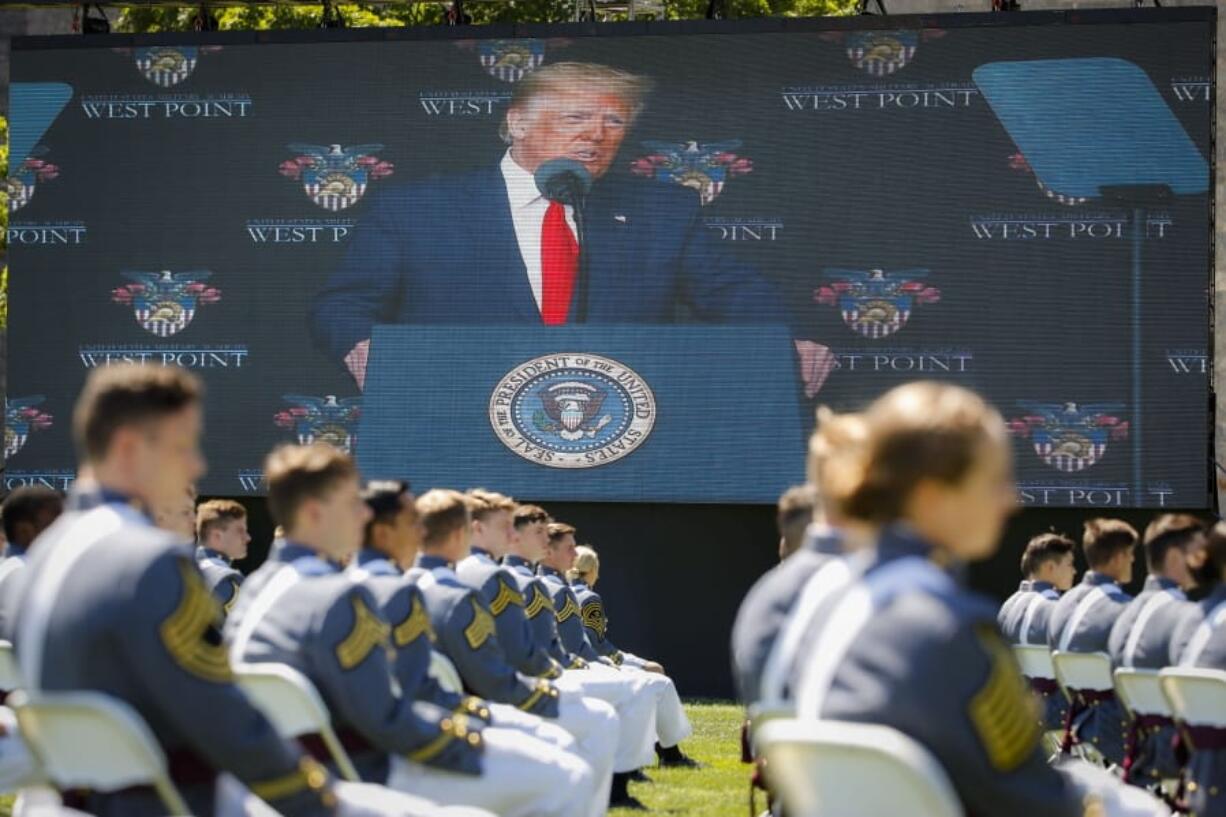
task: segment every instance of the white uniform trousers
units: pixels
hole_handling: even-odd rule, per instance
[[[672,679],[663,674],[650,672],[636,668],[627,668],[623,665],[622,671],[644,679],[650,691],[656,698],[656,733],[658,742],[664,747],[673,747],[692,735],[693,731]]]
[[[491,716],[491,726],[523,732],[572,753],[576,753],[576,741],[573,735],[555,722],[521,710],[508,704],[489,702],[488,706]]]
[[[597,664],[581,670],[567,670],[554,682],[560,689],[573,691],[587,697],[605,701],[615,706],[620,720],[620,734],[613,767],[615,772],[629,772],[654,763],[655,719],[655,696],[647,693],[646,683],[636,674],[623,673],[613,668]]]
[[[620,734],[620,720],[613,706],[599,699],[584,697],[576,693],[560,690],[558,717],[552,721],[573,735],[576,741],[575,752],[590,764],[596,774],[597,790],[591,815],[595,817],[604,814],[608,803],[614,768],[614,762]]]
[[[474,807],[443,807],[420,796],[396,791],[381,785],[343,781],[336,781],[332,786],[338,801],[337,817],[498,817],[492,812]],[[216,817],[280,817],[279,813],[249,792],[236,778],[226,774],[219,777]]]
[[[570,817],[590,813],[596,794],[597,783],[592,767],[578,756],[518,731],[490,727],[482,731],[485,747],[483,755],[483,774],[475,776],[439,770],[392,756],[387,786],[392,789],[413,794],[443,805],[468,805],[489,810],[502,817]]]

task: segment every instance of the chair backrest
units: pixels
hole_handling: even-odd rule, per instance
[[[962,807],[942,767],[923,746],[901,733],[886,726],[818,720],[776,719],[763,725],[757,735],[770,788],[779,798],[790,817],[962,817]]]
[[[1115,689],[1118,699],[1132,716],[1154,716],[1171,717],[1171,710],[1161,687],[1158,669],[1119,668],[1114,671]]]
[[[1194,726],[1203,726],[1226,729],[1226,671],[1210,669],[1176,667],[1160,670],[1159,679],[1163,692],[1174,716],[1178,721]]]
[[[16,658],[13,646],[10,641],[0,640],[0,690],[10,692],[22,688],[24,684]]]
[[[1018,661],[1023,675],[1029,678],[1055,680],[1055,672],[1049,647],[1045,645],[1013,645],[1013,651]]]
[[[1051,654],[1057,682],[1066,690],[1090,690],[1100,692],[1114,691],[1114,683],[1109,655],[1100,652],[1088,653],[1080,653],[1056,651]]]
[[[8,699],[16,714],[23,736],[40,763],[48,779],[59,789],[88,788],[104,791],[112,791],[137,785],[150,785],[156,790],[169,815],[189,815],[190,811],[180,793],[169,778],[165,756],[149,728],[138,714],[124,702],[98,692],[30,693],[18,691]]]
[[[274,663],[253,663],[234,666],[235,680],[252,702],[264,713],[281,737],[291,740],[306,735],[318,735],[330,753],[340,775],[346,780],[358,781],[359,777],[351,760],[333,729],[329,712],[319,693],[308,679],[290,666]]]
[[[462,694],[464,690],[460,674],[450,659],[437,650],[433,650],[428,673],[445,691]]]

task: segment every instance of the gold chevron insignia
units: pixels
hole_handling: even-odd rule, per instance
[[[532,599],[525,611],[527,618],[532,619],[534,618],[546,609],[553,609],[552,603],[549,598],[541,589],[539,585],[534,585]]]
[[[607,624],[602,606],[600,602],[591,602],[583,606],[581,614],[584,625],[588,628],[596,632],[599,639],[603,640],[605,636]]]
[[[336,648],[336,655],[341,668],[346,671],[359,666],[376,647],[386,644],[391,627],[371,611],[361,596],[353,595],[351,599],[355,617],[353,628],[349,634]]]
[[[231,612],[237,603],[240,584],[236,579],[231,578],[228,580],[231,584],[231,594],[229,600],[222,607],[223,612],[227,615]]]
[[[419,594],[413,594],[411,609],[407,617],[399,624],[395,626],[392,632],[393,642],[397,648],[403,647],[413,642],[425,634],[431,643],[436,641],[437,637]]]
[[[500,577],[499,582],[500,587],[497,595],[490,605],[490,612],[495,616],[499,616],[508,606],[513,605],[520,607],[524,607],[524,598],[518,591],[509,586],[505,580]]]
[[[983,686],[969,702],[969,715],[990,762],[995,769],[1005,772],[1014,770],[1027,760],[1037,746],[1040,735],[1039,715],[1036,702],[1027,688],[1014,658],[994,627],[976,627],[976,635],[991,660],[991,669]]]
[[[478,602],[474,596],[470,599],[474,614],[473,620],[463,632],[469,646],[474,651],[480,648],[488,639],[494,635],[495,629],[493,618]]]
[[[164,646],[176,664],[189,673],[207,681],[218,683],[229,683],[234,680],[227,652],[215,627],[220,618],[220,606],[205,584],[196,565],[186,560],[179,560],[178,567],[184,592],[177,607],[159,626],[159,634]]]
[[[561,610],[556,611],[556,617],[559,624],[576,615],[580,615],[580,611],[575,598],[573,595],[567,594],[565,603]]]

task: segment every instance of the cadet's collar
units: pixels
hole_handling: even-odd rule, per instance
[[[433,555],[419,554],[416,561],[416,566],[420,567],[426,570],[431,571],[439,567],[454,568],[453,564],[440,556]]]
[[[1035,583],[1030,580],[1023,579],[1020,583],[1018,588],[1019,592],[1025,592],[1036,589],[1034,586]]]
[[[930,557],[933,549],[932,545],[921,537],[912,529],[908,526],[903,524],[896,524],[888,527],[881,532],[877,544],[877,553],[879,561],[910,556]]]
[[[1084,575],[1081,583],[1092,586],[1113,585],[1117,584],[1116,580],[1111,577],[1093,570],[1089,570]]]
[[[93,482],[83,485],[77,486],[71,489],[65,503],[65,511],[83,511],[92,510],[103,505],[124,505],[138,511],[146,521],[152,524],[152,519],[144,505],[129,495],[110,489]]]
[[[230,564],[230,558],[218,551],[204,546],[197,547],[197,559],[209,559],[222,561],[226,564]]]
[[[807,527],[804,541],[801,547],[810,551],[826,555],[840,555],[844,552],[843,547],[843,534],[837,529],[820,523],[812,523]]]
[[[1167,577],[1151,574],[1146,579],[1142,591],[1154,591],[1175,590],[1179,589],[1179,585]]]
[[[373,574],[392,575],[398,575],[402,573],[399,567],[385,554],[371,548],[363,548],[355,557],[355,564]]]
[[[491,561],[497,561],[491,552],[483,548],[476,546],[472,546],[470,550],[472,555],[484,558]]]
[[[511,554],[507,554],[503,560],[503,565],[510,567],[520,567],[527,568],[531,573],[533,569],[533,564],[522,556]]]
[[[1049,582],[1038,580],[1036,580],[1028,583],[1029,587],[1025,589],[1041,594],[1048,591],[1055,590],[1054,585]]]
[[[563,574],[555,568],[548,566],[542,563],[543,564],[538,565],[538,571],[542,576],[547,575],[553,576],[565,580]]]
[[[6,557],[15,557],[24,558],[27,553],[27,548],[19,545],[9,540],[5,553]]]
[[[341,571],[341,566],[332,561],[318,551],[305,545],[290,539],[284,539],[280,547],[269,555],[278,561],[291,564],[301,559],[314,559],[328,566],[334,572]]]

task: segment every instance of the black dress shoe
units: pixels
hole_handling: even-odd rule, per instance
[[[640,801],[628,793],[628,783],[633,773],[617,773],[613,774],[609,803],[609,808],[623,808],[633,810],[646,810],[645,805]]]
[[[637,769],[628,773],[629,777],[628,778],[629,782],[642,783],[650,783],[655,782],[641,769]]]
[[[702,768],[703,764],[692,759],[681,750],[679,746],[663,747],[657,743],[655,748],[659,761],[660,766],[666,768],[688,768],[695,769]]]

